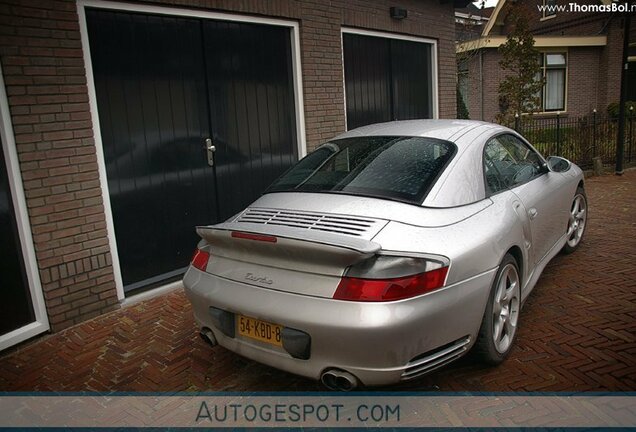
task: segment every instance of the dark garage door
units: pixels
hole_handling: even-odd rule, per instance
[[[89,9],[87,18],[100,124],[118,252],[125,291],[166,281],[183,273],[198,239],[193,227],[221,221],[236,213],[259,196],[263,189],[297,159],[297,147],[289,29],[284,27]],[[205,139],[210,138],[217,149],[210,167]]]
[[[432,118],[432,89],[431,44],[398,39],[393,39],[356,34],[344,33],[343,40],[347,125],[348,129],[378,122],[425,118]]]
[[[24,267],[11,193],[9,185],[9,181],[1,143],[0,144],[0,246],[0,297],[0,335],[8,333],[35,321],[33,307]]]

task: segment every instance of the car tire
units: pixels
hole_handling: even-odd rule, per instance
[[[517,333],[521,304],[521,298],[520,294],[521,280],[519,273],[519,267],[514,257],[510,254],[506,254],[499,267],[492,286],[474,350],[476,355],[487,364],[496,365],[504,361],[511,350]]]
[[[562,250],[563,253],[568,254],[573,253],[580,245],[587,223],[587,199],[585,191],[582,187],[578,187],[575,195],[572,201],[569,218],[566,230],[566,242]]]

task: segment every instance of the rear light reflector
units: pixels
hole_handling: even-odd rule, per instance
[[[444,286],[445,281],[448,270],[448,267],[442,267],[422,273],[403,277],[384,279],[370,279],[351,277],[346,276],[342,278],[334,295],[333,298],[339,300],[343,300],[367,302],[378,302],[399,300],[413,297],[433,291]]]
[[[275,243],[277,242],[277,237],[265,235],[250,233],[234,231],[230,234],[234,238],[246,239],[251,240]]]
[[[207,266],[208,261],[211,255],[207,252],[199,249],[197,249],[194,254],[191,262],[192,266],[198,269],[198,270],[205,271]]]

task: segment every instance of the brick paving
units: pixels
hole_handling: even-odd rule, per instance
[[[495,369],[480,365],[469,356],[437,372],[410,383],[394,386],[389,390],[497,391],[636,391],[636,205],[636,171],[628,171],[622,178],[610,175],[587,180],[590,209],[586,236],[579,250],[570,256],[560,255],[551,262],[523,309],[516,345],[507,361]],[[52,335],[46,336],[0,354],[0,390],[9,391],[221,391],[245,391],[322,390],[321,386],[315,382],[279,371],[242,358],[220,347],[210,348],[199,339],[189,305],[182,291],[176,291],[107,314]]]

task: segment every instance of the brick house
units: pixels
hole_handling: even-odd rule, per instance
[[[491,16],[494,11],[495,7],[479,7],[474,3],[470,3],[463,8],[455,8],[455,20],[456,42],[465,41],[475,39],[480,37]]]
[[[0,167],[0,234],[2,241],[0,296],[0,350],[43,332],[59,330],[119,307],[123,301],[142,290],[178,283],[197,241],[193,226],[222,221],[256,198],[267,184],[309,150],[346,129],[373,122],[409,118],[453,118],[456,114],[453,2],[445,0],[402,0],[397,11],[393,2],[382,0],[321,1],[309,0],[151,0],[137,3],[93,0],[10,0],[0,3],[0,128],[2,144]]]
[[[623,41],[623,17],[617,13],[570,11],[541,11],[540,7],[554,4],[569,7],[569,2],[538,0],[500,0],[479,36],[472,38],[461,38],[458,42],[458,73],[464,100],[471,118],[492,121],[500,111],[498,92],[499,83],[505,76],[499,65],[500,57],[497,48],[504,43],[510,27],[509,12],[511,7],[517,8],[528,17],[529,25],[535,40],[535,47],[541,54],[542,73],[546,82],[541,97],[541,110],[537,117],[552,117],[557,115],[577,117],[587,115],[595,109],[600,113],[605,112],[608,105],[619,101],[622,47]],[[604,0],[580,0],[576,5],[604,5],[612,2]]]

